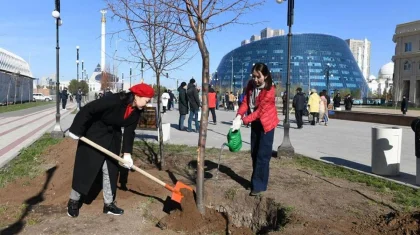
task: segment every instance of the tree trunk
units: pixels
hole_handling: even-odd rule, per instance
[[[157,165],[158,165],[160,170],[164,167],[165,161],[164,163],[163,150],[163,138],[162,125],[161,106],[161,101],[160,103],[161,95],[160,77],[160,73],[156,73],[157,81],[158,94],[157,101],[158,122],[158,127],[159,143],[159,147],[157,159],[155,160]]]
[[[197,188],[196,187],[197,199],[197,208],[203,216],[205,214],[204,199],[204,173],[205,153],[206,141],[208,122],[208,96],[209,74],[209,53],[203,38],[198,34],[197,40],[202,57],[202,105],[201,114],[200,131],[199,136],[198,145],[197,168],[197,178],[196,182]]]

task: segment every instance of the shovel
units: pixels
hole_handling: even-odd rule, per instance
[[[176,183],[175,187],[173,187],[167,184],[155,177],[143,170],[134,165],[131,168],[155,182],[159,184],[167,189],[172,192],[171,199],[176,202],[181,203],[183,196],[180,191],[180,190],[184,188],[193,191],[191,187],[179,181]],[[84,142],[98,150],[106,154],[121,163],[125,163],[124,159],[120,157],[108,150],[99,145],[84,137],[81,137],[80,140]]]

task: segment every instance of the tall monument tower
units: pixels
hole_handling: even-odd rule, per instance
[[[106,19],[105,14],[108,12],[105,10],[101,10],[100,13],[102,14],[101,25],[101,70],[102,72],[105,71],[105,36],[106,38],[105,33]]]

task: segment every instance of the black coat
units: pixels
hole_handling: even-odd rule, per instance
[[[333,100],[334,106],[335,107],[340,107],[341,103],[341,97],[339,96],[335,96]]]
[[[65,101],[67,100],[69,95],[68,96],[67,90],[63,90],[61,94],[61,98],[64,102]]]
[[[305,99],[304,95],[300,92],[296,94],[293,99],[293,105],[294,109],[300,111],[300,110],[304,110],[305,108]]]
[[[128,104],[133,102],[134,97],[131,93],[127,93],[123,99],[119,94],[111,95],[91,102],[84,106],[76,115],[69,131],[78,136],[83,136],[114,153],[120,156],[120,152],[127,153],[132,153],[135,131],[142,111],[135,109],[127,119],[123,119]],[[106,159],[110,178],[112,192],[115,197],[119,167],[118,162],[83,142],[79,140],[76,155],[73,176],[72,188],[83,195],[87,195],[99,172],[101,172],[103,163]],[[121,148],[122,133],[121,128],[124,127],[124,135],[122,149]]]
[[[346,97],[344,101],[346,111],[347,110],[351,110],[353,103],[352,97]]]
[[[197,89],[195,85],[193,83],[189,83],[187,89],[187,95],[189,103],[189,106],[192,111],[198,111],[200,106],[200,102]]]
[[[407,112],[408,107],[407,100],[408,99],[403,99],[401,103],[401,112]]]
[[[178,88],[179,95],[178,100],[179,98],[178,107],[180,115],[184,115],[188,114],[189,110],[188,99],[187,94],[185,89],[181,87]]]
[[[82,92],[81,91],[77,91],[76,94],[76,101],[79,102],[82,100]]]

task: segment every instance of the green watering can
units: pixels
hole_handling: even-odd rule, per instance
[[[242,142],[240,130],[237,130],[233,132],[231,128],[227,136],[227,142],[226,146],[228,146],[230,151],[233,152],[237,152],[241,150],[242,146]]]
[[[227,143],[224,143],[222,144],[219,156],[217,170],[216,176],[216,180],[218,179],[218,175],[219,171],[221,157],[223,150],[224,147],[227,146],[229,148],[230,152],[237,152],[241,150],[242,146],[242,142],[240,130],[234,131],[233,132],[231,128],[227,136]]]

